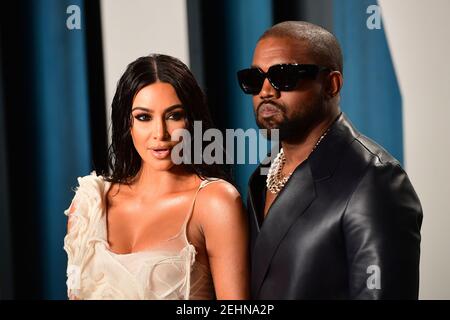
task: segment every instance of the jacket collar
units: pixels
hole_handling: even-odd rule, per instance
[[[341,113],[331,127],[327,135],[323,139],[316,149],[309,157],[307,162],[309,163],[314,180],[321,180],[330,177],[334,172],[347,148],[354,139],[360,135],[360,134],[353,126],[344,113]]]

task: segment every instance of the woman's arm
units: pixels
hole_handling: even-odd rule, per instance
[[[76,209],[76,204],[75,199],[73,199],[69,208],[67,212],[67,233],[69,233],[71,224],[71,219],[73,214],[75,213]]]
[[[247,218],[245,210],[239,192],[230,184],[222,181],[209,184],[199,195],[196,209],[199,214],[202,229],[204,234],[207,252],[215,289],[217,299],[250,299],[249,280],[249,254]]]

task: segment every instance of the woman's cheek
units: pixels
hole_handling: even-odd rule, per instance
[[[147,130],[141,126],[137,125],[135,126],[134,126],[131,133],[132,133],[133,142],[137,150],[141,150],[146,149],[146,137],[148,134],[148,128]]]
[[[174,134],[173,136],[174,131],[181,129],[186,129],[187,127],[187,125],[186,121],[182,122],[181,120],[180,122],[176,122],[168,125],[167,127],[170,137],[174,137]],[[176,141],[181,142],[182,140],[182,135],[178,135],[181,136]],[[174,141],[176,140],[172,140]]]

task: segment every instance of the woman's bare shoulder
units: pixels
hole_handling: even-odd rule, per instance
[[[208,205],[212,205],[219,204],[225,202],[230,202],[241,201],[241,196],[239,192],[234,185],[229,182],[222,179],[216,179],[208,181],[199,194],[199,198],[201,199],[203,204]]]
[[[222,180],[218,180],[213,182],[210,182],[200,190],[197,198],[196,207],[199,216],[203,226],[214,224],[215,226],[226,225],[231,226],[242,221],[245,211],[239,191],[229,182]]]

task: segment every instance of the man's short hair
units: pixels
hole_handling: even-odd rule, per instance
[[[324,28],[314,24],[302,21],[286,21],[275,25],[269,29],[259,38],[258,42],[265,38],[273,37],[288,38],[298,42],[305,41],[309,44],[312,53],[319,61],[323,66],[332,68],[343,73],[343,58],[341,48],[335,36]]]

